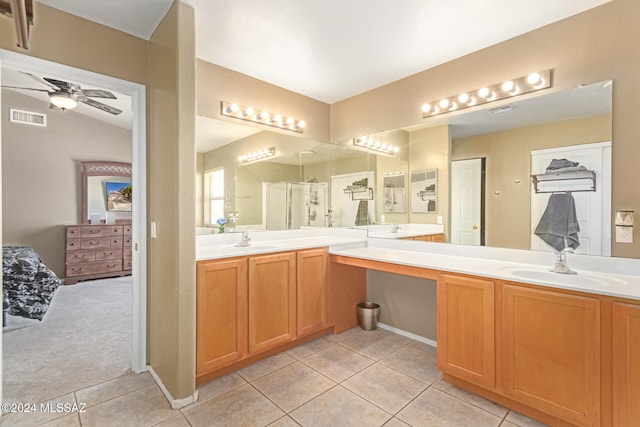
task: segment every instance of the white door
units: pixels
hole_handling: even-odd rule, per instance
[[[451,243],[470,245],[481,245],[482,221],[482,159],[451,161]]]
[[[574,253],[606,256],[610,256],[611,238],[610,226],[611,174],[611,142],[586,144],[542,150],[531,151],[531,174],[542,174],[553,159],[568,159],[596,172],[596,191],[572,192],[575,203],[580,232],[578,234],[580,244]],[[548,245],[540,238],[534,232],[547,206],[549,198],[552,193],[535,193],[532,188],[531,197],[531,241],[530,246],[531,250],[553,251],[552,247]],[[544,182],[545,190],[553,190],[554,183],[560,192],[574,188],[578,189],[585,188],[586,181],[569,180],[558,183]]]

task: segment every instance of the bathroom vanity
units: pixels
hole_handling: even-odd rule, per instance
[[[267,241],[269,233],[264,233],[247,255],[238,255],[232,245],[198,247],[197,382],[201,383],[278,352],[330,332],[338,333],[358,325],[355,305],[366,299],[366,271],[376,270],[437,281],[437,358],[444,380],[551,425],[629,425],[640,417],[640,411],[634,403],[640,400],[640,343],[640,280],[637,260],[576,256],[569,259],[578,276],[560,275],[546,271],[550,254],[504,249],[463,247],[431,243],[349,237],[341,230],[341,236],[311,236]]]

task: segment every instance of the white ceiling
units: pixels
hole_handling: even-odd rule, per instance
[[[194,7],[196,20],[196,57],[329,103],[333,103],[454,59],[605,3],[611,0],[404,0],[400,1],[386,0],[183,0]],[[37,0],[48,5],[105,25],[148,39],[171,4],[171,0]]]

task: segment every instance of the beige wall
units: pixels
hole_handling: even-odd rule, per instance
[[[285,116],[291,116],[299,120],[304,120],[306,124],[303,136],[318,142],[329,142],[329,105],[316,100],[248,76],[201,60],[197,60],[197,115],[238,123],[237,119],[228,118],[220,114],[220,101],[232,102]],[[292,132],[280,131],[287,134]]]
[[[531,150],[607,141],[611,141],[611,114],[583,118],[525,127],[460,139],[452,141],[452,160],[459,160],[486,157],[485,232],[486,245],[491,246],[524,249],[530,249],[530,201]]]
[[[422,72],[338,103],[331,105],[331,140],[344,140],[358,135],[426,123],[419,107],[425,102],[527,74],[534,70],[554,68],[553,91],[575,87],[581,84],[613,79],[613,182],[612,209],[630,209],[640,213],[640,193],[628,183],[640,181],[640,168],[635,164],[640,152],[640,122],[636,119],[640,106],[640,56],[638,52],[640,4],[637,0],[616,0],[596,8]],[[636,227],[633,244],[612,244],[612,255],[624,257],[640,257],[640,227]]]
[[[149,308],[149,362],[175,399],[188,398],[195,390],[195,170],[196,159],[195,138],[195,57],[194,10],[176,1],[155,31],[149,43],[149,136],[152,143],[148,146],[149,220],[157,223],[157,237],[149,240],[149,283],[148,290]]]
[[[3,244],[16,244],[32,246],[39,253],[46,265],[61,278],[65,277],[65,226],[80,223],[82,207],[80,161],[106,161],[131,162],[131,131],[70,111],[50,110],[48,103],[3,88],[2,93],[2,142],[3,160],[2,171],[4,186],[2,190],[2,197],[4,201]],[[47,127],[32,126],[9,122],[9,107],[47,114]]]
[[[204,202],[203,198],[204,194],[204,153],[197,153],[196,162],[195,190],[196,200],[196,227],[204,227]]]
[[[446,234],[449,230],[448,220],[449,214],[449,162],[450,164],[449,154],[450,138],[449,127],[446,125],[411,132],[409,149],[410,155],[409,167],[411,171],[418,171],[428,169],[437,169],[437,212],[433,213],[413,212],[410,213],[410,222],[416,223],[437,224],[437,216],[442,216]]]

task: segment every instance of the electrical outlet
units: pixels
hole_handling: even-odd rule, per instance
[[[380,215],[380,222],[384,224],[385,222],[385,215]]]
[[[443,216],[439,215],[437,217],[437,224],[442,225],[443,223]]]
[[[633,226],[615,226],[616,234],[616,243],[633,243]]]

